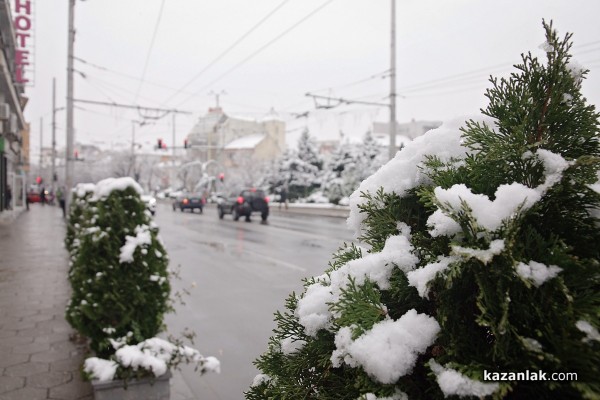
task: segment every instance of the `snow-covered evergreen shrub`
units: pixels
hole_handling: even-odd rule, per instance
[[[83,222],[77,235],[78,246],[73,255],[73,263],[69,277],[72,288],[72,297],[67,309],[66,317],[69,323],[84,336],[90,339],[90,346],[99,357],[105,358],[115,352],[109,339],[127,337],[129,343],[138,343],[155,336],[163,327],[163,315],[170,309],[169,302],[170,286],[168,278],[168,257],[157,236],[158,230],[140,197],[143,189],[131,178],[109,178],[97,183],[78,220]]]
[[[78,184],[72,191],[69,213],[67,221],[67,229],[65,241],[65,246],[71,255],[77,252],[77,249],[79,244],[78,235],[81,231],[81,227],[85,222],[83,218],[85,208],[87,207],[87,202],[93,193],[95,185],[93,184]]]
[[[553,399],[600,399],[600,154],[598,114],[579,91],[586,71],[570,58],[570,34],[561,39],[546,22],[546,64],[527,53],[509,79],[492,80],[493,87],[485,93],[490,101],[481,118],[447,123],[408,144],[397,156],[364,182],[351,197],[348,225],[356,231],[361,247],[347,245],[337,253],[324,275],[306,280],[304,293],[288,297],[285,312],[276,314],[277,325],[267,351],[255,363],[261,371],[245,396],[249,399],[408,399],[477,398]],[[494,373],[527,373],[536,380],[485,380],[503,377]],[[577,379],[551,381],[553,373],[577,373]],[[548,380],[541,380],[540,370]]]

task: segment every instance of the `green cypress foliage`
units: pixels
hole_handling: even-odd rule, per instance
[[[70,254],[76,254],[79,244],[78,235],[81,231],[81,227],[84,222],[83,216],[85,208],[87,207],[87,202],[92,195],[94,188],[94,184],[78,184],[72,192],[71,204],[67,222],[67,229],[65,241],[65,245]]]
[[[434,143],[448,139],[446,130],[433,131],[405,147],[394,159],[366,181],[352,197],[350,224],[357,221],[360,247],[346,246],[337,252],[324,275],[307,280],[302,295],[290,294],[284,312],[275,314],[276,327],[267,351],[255,363],[262,372],[245,395],[249,399],[345,399],[352,400],[472,398],[541,399],[600,398],[600,171],[599,115],[581,94],[581,84],[587,72],[570,59],[571,34],[561,37],[544,21],[546,62],[527,53],[508,79],[492,79],[488,107],[482,111],[485,121],[468,120],[455,137],[463,154],[448,154],[447,146]],[[552,381],[552,373],[576,373],[578,378]],[[523,373],[539,380],[527,380],[493,373]],[[432,149],[431,153],[416,157],[420,147]],[[414,169],[411,184],[405,180]],[[546,372],[546,380],[535,374]]]
[[[157,236],[158,230],[140,197],[141,189],[131,178],[110,179],[97,183],[94,193],[88,200],[77,203],[82,209],[73,208],[71,212],[72,224],[78,226],[76,237],[79,243],[72,255],[73,262],[69,278],[72,288],[72,296],[66,315],[68,322],[81,334],[90,339],[90,345],[98,357],[107,358],[115,351],[108,340],[126,337],[128,343],[137,343],[153,337],[163,329],[163,316],[170,308],[169,304],[170,285],[168,279],[168,256]],[[112,186],[113,190],[102,190]]]

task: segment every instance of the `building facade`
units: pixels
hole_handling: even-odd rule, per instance
[[[23,150],[24,135],[28,137],[29,131],[23,115],[23,110],[27,102],[23,85],[17,84],[17,73],[15,64],[17,53],[14,21],[9,2],[5,0],[0,0],[0,212],[16,204],[22,204],[24,197],[26,157]]]
[[[234,168],[240,166],[240,160],[271,161],[282,155],[285,150],[285,122],[275,117],[270,117],[259,120],[227,116],[221,108],[211,108],[207,114],[199,119],[188,135],[188,159],[197,160],[203,162],[216,161],[225,168]]]
[[[409,122],[405,123],[397,123],[396,130],[396,146],[399,148],[415,138],[424,134],[428,131],[440,127],[443,123],[440,121],[418,121],[413,119]],[[373,125],[373,136],[382,146],[389,146],[390,130],[390,123],[375,122]]]

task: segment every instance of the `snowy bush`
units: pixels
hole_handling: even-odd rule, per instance
[[[97,183],[87,201],[78,217],[79,231],[77,235],[78,245],[72,256],[73,263],[69,277],[72,289],[72,295],[66,314],[67,321],[85,337],[89,338],[91,347],[99,357],[106,357],[114,352],[109,339],[127,336],[133,344],[155,336],[163,327],[163,314],[169,310],[170,286],[167,273],[168,257],[157,236],[158,230],[140,197],[142,190],[132,178],[109,178]],[[72,210],[70,218],[77,218]]]
[[[161,376],[182,363],[195,365],[197,371],[201,374],[208,372],[220,373],[220,362],[214,357],[203,357],[197,350],[179,343],[174,343],[160,338],[154,337],[133,345],[127,345],[127,337],[120,340],[110,340],[115,352],[109,359],[94,357],[87,358],[84,363],[84,371],[89,378],[101,382],[111,381],[117,379],[128,380],[134,378],[141,378],[149,375],[156,378]]]
[[[93,184],[78,184],[72,191],[71,203],[67,223],[67,231],[65,241],[65,245],[70,254],[72,255],[77,252],[77,250],[79,243],[78,236],[84,223],[83,215],[89,199],[93,193],[95,185]]]
[[[359,399],[526,398],[539,399],[600,398],[600,256],[600,151],[598,114],[579,92],[586,72],[569,56],[570,34],[561,40],[551,26],[544,22],[546,63],[527,53],[509,79],[491,79],[492,87],[486,94],[490,102],[480,118],[447,123],[408,144],[390,162],[364,181],[350,198],[349,227],[355,231],[360,245],[346,245],[335,254],[325,274],[306,280],[304,293],[288,297],[285,312],[276,314],[276,326],[267,351],[255,363],[261,371],[245,396],[253,400],[272,398]],[[537,373],[546,371],[548,380],[485,380],[486,373]],[[551,373],[577,373],[577,380],[550,380]]]

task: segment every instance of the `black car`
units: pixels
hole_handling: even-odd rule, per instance
[[[217,203],[218,214],[220,219],[223,219],[225,214],[232,214],[234,220],[237,221],[242,216],[244,216],[247,222],[251,221],[250,216],[254,213],[260,214],[263,222],[267,220],[269,213],[269,208],[268,199],[263,190],[253,189],[245,189],[225,197],[220,197]]]
[[[182,212],[186,209],[190,209],[192,213],[196,208],[202,213],[205,202],[204,197],[199,193],[183,193],[175,198],[172,204],[173,210],[180,209]]]

